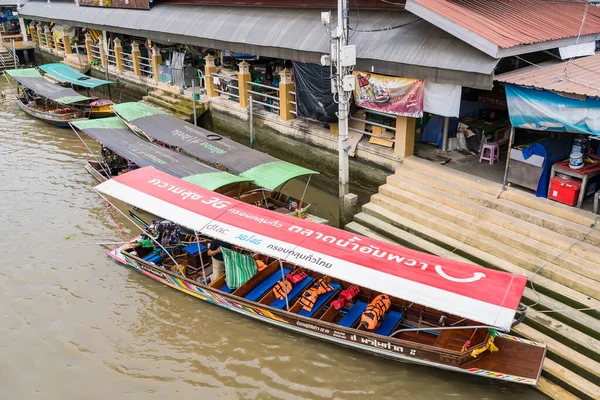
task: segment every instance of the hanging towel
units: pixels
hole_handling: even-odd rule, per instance
[[[255,260],[248,255],[243,254],[221,247],[225,268],[226,278],[225,278],[227,285],[231,290],[235,290],[241,286],[254,276],[257,274],[257,265]]]

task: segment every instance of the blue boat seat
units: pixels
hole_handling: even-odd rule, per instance
[[[330,292],[319,295],[311,311],[301,310],[298,314],[305,317],[313,317],[315,313],[321,309],[325,303],[329,301],[339,290],[341,287],[341,285],[336,283],[330,283],[330,284],[334,290]]]
[[[280,281],[282,277],[280,268],[278,270],[258,285],[244,297],[251,301],[258,301],[270,290]],[[290,269],[284,268],[283,271],[285,276],[290,273]]]
[[[144,260],[150,263],[158,264],[161,260],[162,262],[162,256],[159,254],[152,253],[151,255],[144,257]]]
[[[362,314],[366,310],[367,304],[358,300],[355,304],[337,324],[344,327],[351,328],[355,324]]]
[[[198,249],[198,245],[197,243],[193,243],[183,248],[183,251],[188,254],[193,256],[199,253]],[[204,252],[207,248],[205,245],[201,244],[200,245],[200,251]]]
[[[226,283],[224,286],[219,289],[221,291],[225,293],[231,293],[233,291]]]
[[[375,331],[375,333],[384,336],[389,336],[401,320],[403,316],[403,313],[395,311],[390,311],[379,326]]]
[[[291,308],[293,299],[306,289],[313,281],[313,277],[308,276],[298,283],[299,284],[294,285],[291,291],[288,295],[288,302]],[[278,309],[284,309],[286,306],[286,300],[275,299],[270,305],[271,306]]]

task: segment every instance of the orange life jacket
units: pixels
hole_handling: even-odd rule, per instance
[[[310,312],[313,308],[319,295],[333,291],[333,287],[327,282],[322,278],[313,284],[311,288],[305,291],[302,295],[299,301],[301,308],[306,311]]]
[[[260,260],[256,260],[257,267],[257,271],[259,272],[266,268],[268,266],[264,262]]]
[[[381,318],[390,307],[391,303],[389,296],[386,294],[381,294],[376,297],[367,307],[363,313],[361,317],[360,325],[365,326],[367,330],[374,330],[377,326]]]
[[[307,277],[306,273],[300,270],[296,270],[286,275],[285,281],[280,281],[276,284],[272,290],[276,298],[280,300],[284,300],[287,294],[291,292],[293,284],[295,284],[301,281]]]

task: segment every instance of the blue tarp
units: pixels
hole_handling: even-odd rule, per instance
[[[583,134],[600,135],[600,99],[587,98],[583,100],[578,100],[562,96],[549,91],[526,88],[506,83],[505,87],[508,107],[511,123],[516,128],[565,132]]]
[[[551,169],[553,164],[568,158],[572,147],[572,139],[568,138],[566,139],[547,139],[534,144],[522,150],[523,157],[527,159],[534,155],[544,157],[544,163],[542,167],[542,171],[536,192],[536,197],[547,197]]]
[[[421,138],[421,142],[430,142],[435,143],[437,147],[441,147],[442,143],[443,135],[442,136],[444,117],[437,115],[432,115],[426,126],[424,128]],[[477,118],[480,111],[491,107],[487,104],[462,100],[460,108],[460,117]],[[448,129],[449,137],[455,137],[456,135],[459,118],[450,117],[449,122],[449,127]]]

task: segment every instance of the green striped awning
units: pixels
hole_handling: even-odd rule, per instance
[[[165,112],[157,108],[151,106],[147,104],[139,102],[127,102],[113,105],[113,108],[118,115],[126,121],[130,122],[136,119],[147,117],[155,115],[166,114]]]
[[[217,172],[198,174],[188,176],[181,178],[186,181],[213,191],[220,188],[230,184],[244,182],[249,182],[252,180],[247,178],[235,175],[222,171]]]
[[[65,88],[61,86],[56,82],[52,82],[45,78],[34,68],[29,68],[25,69],[17,69],[4,71],[10,76],[22,85],[40,96],[62,104],[71,104],[91,100],[92,98],[81,95],[71,88]]]
[[[318,172],[307,169],[284,161],[275,161],[259,165],[248,170],[239,175],[253,181],[259,186],[267,189],[274,190],[289,180],[306,175],[318,174]]]

